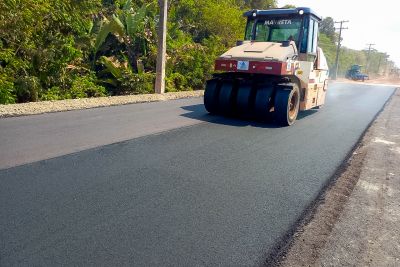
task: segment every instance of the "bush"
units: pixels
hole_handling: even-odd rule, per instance
[[[13,93],[14,89],[14,85],[13,82],[8,81],[4,75],[0,75],[0,104],[8,104],[15,103],[15,97]]]
[[[18,102],[34,102],[38,101],[38,96],[41,89],[41,86],[38,78],[34,76],[23,76],[18,78],[17,78],[15,82],[15,89],[16,95]]]
[[[139,74],[137,73],[133,73],[129,71],[125,71],[122,73],[122,77],[120,80],[120,90],[119,94],[140,94],[153,93],[154,89],[155,79],[155,74],[153,73],[143,73]]]
[[[48,90],[42,91],[40,96],[40,100],[45,101],[51,101],[64,99],[63,98],[64,93],[63,95],[61,88],[57,86],[54,86]]]
[[[95,84],[95,79],[91,76],[84,76],[82,77],[76,77],[76,78],[73,82],[71,88],[67,94],[68,98],[78,98],[95,97],[106,96],[106,89],[102,86]]]
[[[204,89],[205,81],[210,78],[213,72],[215,59],[226,50],[225,46],[221,43],[221,38],[213,36],[203,40],[202,43],[194,43],[184,34],[177,32],[175,38],[171,43],[170,57],[167,66],[167,90],[170,91],[193,90]]]
[[[193,89],[188,85],[188,82],[185,76],[179,73],[172,73],[166,79],[166,91],[168,92],[185,91]]]

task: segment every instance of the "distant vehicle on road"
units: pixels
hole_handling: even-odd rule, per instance
[[[345,77],[352,80],[357,81],[359,80],[364,81],[369,79],[369,77],[367,74],[363,74],[361,71],[361,65],[352,65],[351,67],[346,73]]]

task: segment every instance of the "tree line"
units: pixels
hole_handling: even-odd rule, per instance
[[[339,76],[344,76],[347,70],[353,65],[357,64],[363,66],[363,72],[370,74],[371,77],[386,74],[390,71],[390,67],[395,65],[393,62],[389,60],[389,56],[385,53],[372,49],[369,52],[368,49],[358,50],[342,47],[340,50],[340,59],[338,69]],[[337,32],[335,30],[335,25],[333,17],[325,17],[320,25],[319,46],[323,49],[324,53],[327,58],[330,69],[333,71],[335,67],[335,60],[337,48],[338,36]]]
[[[154,85],[157,48],[157,26],[159,17],[158,0],[1,0],[0,5],[0,104],[22,102],[116,95],[151,93]],[[267,9],[277,7],[276,0],[170,0],[167,42],[167,70],[166,87],[167,91],[197,90],[202,89],[206,80],[210,78],[215,58],[228,48],[234,45],[237,40],[243,39],[245,22],[242,13],[249,9]],[[341,72],[352,63],[365,63],[365,52],[343,49]],[[336,39],[329,29],[321,34],[320,39],[331,66]]]

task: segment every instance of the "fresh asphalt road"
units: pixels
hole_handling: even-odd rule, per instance
[[[129,265],[134,266],[250,266],[261,265],[274,248],[313,201],[393,92],[393,87],[346,84],[335,84],[330,86],[327,105],[321,110],[301,113],[301,118],[291,127],[277,128],[272,125],[223,118],[206,114],[200,99],[181,100],[162,103],[143,104],[50,114],[0,120],[0,147],[1,151],[0,190],[0,266],[52,266],[56,265],[101,266]],[[126,141],[102,146],[122,139]],[[62,155],[87,148],[92,148],[66,155]],[[14,161],[6,161],[9,155]]]
[[[23,117],[0,119],[0,151],[8,151],[0,154],[0,169],[11,167],[67,154],[104,145],[118,142],[173,129],[199,123],[196,119],[184,116],[188,111],[181,107],[201,104],[201,98],[162,102],[116,106],[105,108],[98,108],[87,110],[47,114]],[[204,112],[193,115],[203,116]]]

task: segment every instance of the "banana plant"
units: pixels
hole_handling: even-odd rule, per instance
[[[139,9],[135,11],[132,6],[132,0],[127,0],[123,8],[109,19],[103,19],[100,29],[96,37],[94,48],[95,60],[98,52],[109,34],[112,34],[125,44],[127,51],[128,60],[130,65],[134,71],[138,71],[137,64],[137,59],[136,55],[138,51],[136,47],[142,44],[141,51],[143,55],[146,55],[146,41],[143,37],[143,33],[145,29],[145,25],[147,20],[147,10],[149,5],[142,5]]]

